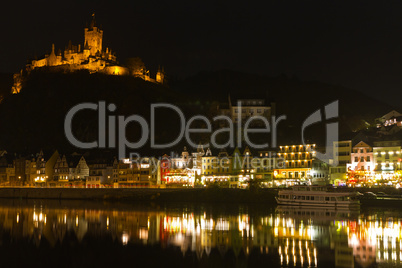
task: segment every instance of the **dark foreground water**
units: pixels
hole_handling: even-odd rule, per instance
[[[401,238],[402,208],[363,208],[359,211],[338,211],[266,206],[213,205],[193,204],[146,205],[79,201],[9,200],[0,200],[0,267],[261,267],[402,267],[402,243]]]

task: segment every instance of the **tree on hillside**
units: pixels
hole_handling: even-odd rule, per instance
[[[135,58],[129,58],[127,61],[126,65],[132,75],[137,76],[142,76],[144,73],[145,69],[145,65],[142,60],[142,59],[138,57],[133,57]]]

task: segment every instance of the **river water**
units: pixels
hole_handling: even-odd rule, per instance
[[[159,267],[164,266],[173,267],[331,267],[402,267],[402,244],[401,237],[402,209],[381,207],[373,208],[362,208],[356,211],[343,211],[312,209],[302,209],[289,207],[205,204],[137,204],[76,201],[21,200],[0,200],[0,267],[6,267],[36,265],[43,267],[128,267]]]

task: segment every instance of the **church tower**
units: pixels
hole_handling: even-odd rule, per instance
[[[85,37],[84,46],[88,46],[89,48],[90,54],[91,56],[95,56],[98,51],[100,52],[102,51],[102,47],[103,31],[96,26],[95,15],[96,14],[92,14],[92,20],[90,24],[90,26],[85,28]]]

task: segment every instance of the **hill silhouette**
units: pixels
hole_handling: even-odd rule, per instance
[[[195,114],[202,114],[211,117],[217,114],[220,103],[227,102],[229,96],[260,96],[276,104],[277,115],[286,114],[287,120],[278,128],[279,144],[300,142],[300,127],[305,118],[316,110],[335,100],[339,100],[341,133],[349,133],[372,124],[374,119],[394,108],[368,97],[360,92],[345,88],[312,81],[302,81],[284,76],[268,77],[225,70],[216,72],[204,72],[181,81],[176,81],[169,87],[145,81],[139,78],[124,76],[111,76],[99,74],[90,74],[85,71],[70,73],[56,73],[43,70],[32,72],[24,85],[20,94],[7,96],[0,105],[0,124],[2,131],[0,137],[0,147],[10,152],[32,153],[42,149],[47,150],[80,151],[67,141],[64,132],[64,119],[66,114],[74,105],[84,102],[98,103],[103,100],[108,104],[113,103],[117,106],[116,111],[107,113],[112,116],[139,114],[150,123],[150,104],[155,103],[171,103],[180,107],[187,118]],[[98,139],[98,112],[86,110],[78,113],[73,122],[73,131],[77,138],[83,141],[93,141]],[[178,133],[179,121],[177,114],[170,110],[160,110],[156,115],[156,141],[160,143],[174,140]],[[306,133],[310,141],[318,143],[323,141],[325,128],[324,124],[317,124]],[[159,154],[168,153],[172,150],[180,151],[186,144],[184,140],[176,148],[156,150],[150,148],[149,143],[140,150],[143,154]],[[133,123],[128,126],[126,135],[132,141],[138,140],[141,134],[141,127]],[[208,140],[208,136],[200,135],[199,140]],[[268,139],[263,135],[260,140]]]
[[[199,98],[205,101],[213,99],[220,102],[228,102],[228,95],[243,97],[251,96],[264,98],[269,102],[276,102],[276,115],[287,115],[286,120],[279,131],[283,143],[300,143],[300,131],[302,124],[307,117],[318,109],[323,109],[325,105],[337,100],[339,101],[339,112],[340,136],[351,136],[360,130],[373,126],[375,119],[395,108],[390,105],[374,99],[359,91],[337,85],[331,85],[316,81],[303,81],[295,77],[289,78],[285,75],[280,75],[276,77],[271,77],[225,70],[212,72],[202,72],[181,82],[176,85],[176,91],[187,92],[193,98]],[[325,124],[318,124],[308,129],[305,136],[310,138],[310,142],[322,144],[325,133]]]
[[[4,73],[0,73],[0,100],[2,100],[8,97],[11,93],[11,88],[13,84],[13,75],[11,74]]]

